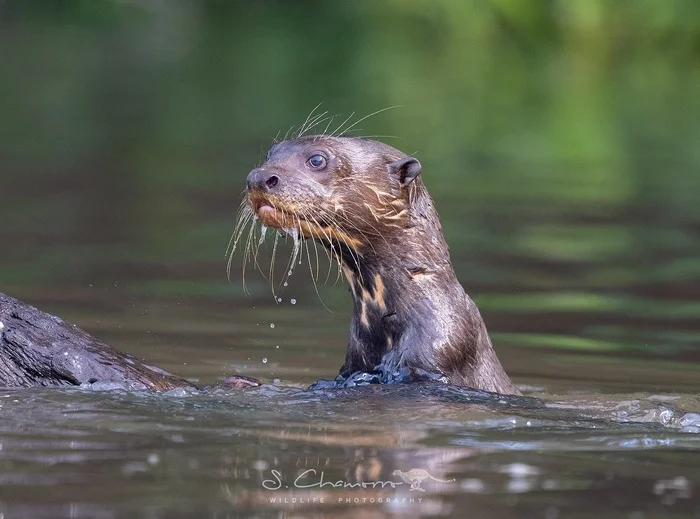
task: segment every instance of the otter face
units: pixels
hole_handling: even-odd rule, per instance
[[[316,208],[330,197],[330,182],[339,165],[338,157],[330,147],[303,141],[285,141],[273,146],[269,151],[263,165],[251,171],[246,181],[248,203],[265,225],[282,230],[286,228],[297,228],[302,220],[308,221],[309,225],[320,225],[322,222],[314,222],[320,215]],[[302,227],[302,231],[309,230]]]
[[[421,167],[418,161],[382,143],[354,137],[335,137],[321,135],[280,142],[271,148],[264,163],[249,173],[246,183],[248,204],[264,225],[288,232],[292,229],[307,238],[315,238],[331,246],[335,240],[357,251],[368,241],[368,235],[385,234],[390,228],[402,226],[409,217],[410,196],[409,188],[420,173]]]

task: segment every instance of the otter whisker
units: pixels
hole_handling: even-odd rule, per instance
[[[240,202],[236,213],[237,221],[238,224],[238,220],[243,213],[250,210],[250,208],[247,202],[247,199],[243,196],[245,193],[245,189],[241,194],[242,198]]]
[[[344,129],[342,133],[346,133],[353,129],[356,125],[365,120],[378,114],[392,109],[398,108],[402,105],[394,105],[396,106],[391,106],[378,110],[363,117],[358,120],[354,123],[348,127]]]
[[[276,256],[278,241],[279,241],[280,233],[276,231],[275,234],[271,256],[270,265],[270,271],[269,278],[270,286],[276,302],[277,300],[277,296],[275,292],[274,275],[274,268]]]
[[[261,227],[261,234],[260,238],[258,242],[258,248],[264,242],[267,230],[268,230],[268,227],[267,226],[263,224]]]
[[[314,278],[312,266],[311,262],[311,258],[308,246],[308,241],[302,245],[303,236],[302,222],[300,217],[296,217],[296,223],[298,227],[299,244],[300,250],[299,263],[301,266],[303,255],[304,246],[305,244],[307,255],[307,260],[312,281],[317,295],[323,306],[329,311],[330,311],[321,297],[315,280]]]
[[[368,233],[361,229],[349,219],[346,217],[350,217],[359,220],[374,231],[374,235],[381,237],[388,246],[389,244],[385,237],[371,224],[358,215],[349,210],[346,210],[346,214],[337,217],[336,221],[339,221],[342,217],[343,224],[349,228],[356,231],[361,237],[366,238],[368,237]],[[365,239],[366,242],[375,253],[376,250],[370,239]]]
[[[307,257],[309,268],[310,273],[313,285],[317,296],[326,310],[332,312],[327,306],[320,295],[315,277],[313,271],[311,261],[311,257],[309,251],[308,244],[307,240],[305,244],[307,251]],[[318,254],[316,258],[318,262]],[[314,243],[315,245],[315,240]]]
[[[329,121],[325,128],[323,133],[324,135],[328,133],[328,130],[337,115],[337,114],[331,117],[330,117]]]
[[[301,242],[297,228],[298,217],[295,215],[291,215],[294,222],[294,227],[286,228],[282,230],[293,240],[293,248],[290,254],[290,259],[289,259],[286,267],[284,280],[282,286],[286,283],[293,272],[297,257],[298,256]],[[284,211],[282,211],[283,217],[282,221],[286,221],[286,217]]]
[[[252,221],[253,217],[255,216],[252,211],[249,210],[244,212],[236,226],[230,242],[230,254],[228,255],[227,268],[227,277],[230,283],[230,276],[233,257],[235,251],[238,243],[248,223]]]
[[[317,115],[312,119],[308,121],[308,125],[304,128],[297,134],[297,138],[301,137],[312,129],[321,121],[326,120],[322,118],[328,113],[328,110]]]
[[[277,286],[277,290],[280,291],[283,289],[283,285],[288,277],[288,273],[290,269],[290,261],[289,259],[283,275],[283,278]],[[283,236],[286,242],[288,238],[292,237],[290,234],[288,229],[283,228],[280,232],[284,233]],[[279,209],[282,216],[281,221],[286,221],[287,217],[286,213],[283,209]],[[273,294],[275,294],[275,290],[273,287]],[[291,251],[290,253],[290,258],[291,260]]]
[[[244,251],[243,264],[242,266],[243,270],[243,277],[244,289],[245,287],[245,273],[248,262],[252,260],[252,246],[254,239],[255,231],[258,220],[257,215],[253,218],[248,230]]]
[[[351,119],[355,114],[354,110],[336,129],[327,136],[330,137],[334,137],[337,133],[339,134],[342,127],[351,120]]]
[[[311,229],[312,240],[314,247],[316,259],[316,276],[315,278],[318,282],[318,277],[320,273],[320,266],[318,250],[318,241],[323,239],[321,232],[327,237],[323,229],[316,219],[311,215],[304,214],[303,217],[305,220],[313,222],[316,228]],[[329,251],[324,247],[322,249],[326,254],[331,262],[333,260]],[[315,237],[313,231],[315,231]]]
[[[367,238],[368,233],[361,229],[348,218],[348,216],[359,221],[372,229],[376,235],[382,238],[388,246],[389,245],[386,239],[377,228],[360,216],[351,210],[343,209],[343,213],[331,213],[324,211],[322,215],[325,219],[332,220],[332,223],[345,232],[346,227],[347,228],[354,230],[363,238]],[[365,240],[374,252],[375,250],[371,240]],[[343,225],[339,225],[342,220]]]
[[[347,211],[347,215],[343,215],[343,220],[345,224],[350,226],[359,232],[363,237],[374,236],[380,237],[388,246],[389,244],[384,235],[373,225],[360,216],[352,212],[354,211]],[[369,232],[364,230],[360,230],[358,226],[351,221],[346,217],[354,218],[360,221],[361,223],[370,228],[373,232]],[[369,244],[373,247],[370,240],[368,240]]]
[[[403,138],[399,136],[391,135],[358,135],[358,137],[365,139],[389,138],[392,139],[403,140]],[[360,131],[359,129],[355,129],[355,131]]]
[[[240,234],[239,228],[240,230],[246,226],[241,224],[247,223],[252,214],[245,214],[245,216],[239,216],[232,232],[231,237],[226,248],[225,257],[230,258],[235,250]]]
[[[311,219],[313,220],[317,227],[325,237],[329,244],[328,248],[330,252],[326,249],[329,260],[329,266],[326,278],[323,284],[327,284],[331,274],[332,270],[333,263],[333,259],[335,259],[338,266],[338,274],[335,282],[336,284],[340,276],[342,260],[341,257],[336,250],[331,236],[326,233],[326,232],[313,217]]]
[[[323,117],[325,118],[320,119],[312,124],[307,130],[307,132],[309,132],[315,128],[317,126],[325,122],[325,121],[329,121],[328,124],[329,126],[333,120],[336,116],[337,115],[332,115],[334,116]],[[317,135],[313,136],[313,138],[314,143],[318,138],[324,136],[322,135]]]
[[[362,281],[362,275],[359,258],[356,251],[353,250],[353,247],[348,244],[345,244],[349,254],[355,265],[357,269],[360,281]],[[340,230],[341,232],[346,234],[344,227],[340,224],[336,215],[328,215],[331,225]],[[338,247],[341,247],[343,243],[340,239]]]
[[[342,270],[344,266],[344,262],[343,257],[340,253],[336,252],[338,269],[337,268],[336,278],[333,285],[336,286],[341,279],[342,277]]]
[[[236,221],[233,232],[229,241],[226,249],[225,256],[229,256],[229,251],[233,245],[235,248],[235,237],[238,230],[242,226],[245,221],[245,217],[248,217],[252,215],[252,211],[247,203],[247,200],[244,198],[239,206],[236,217]]]
[[[285,281],[287,281],[292,274],[294,270],[299,252],[301,248],[301,239],[298,231],[296,227],[288,229],[290,230],[293,241],[293,247],[292,251],[288,265],[288,269]]]
[[[318,250],[318,240],[322,241],[325,237],[330,243],[331,238],[324,230],[322,226],[319,223],[312,215],[304,214],[302,217],[306,220],[314,223],[316,229],[312,229],[312,237],[316,258],[316,276],[315,280],[317,281],[320,273],[320,266]],[[329,269],[325,283],[327,283],[334,259],[333,254],[327,247],[322,247],[329,260]],[[316,236],[314,236],[313,232],[315,230]]]
[[[297,138],[303,135],[305,127],[314,113],[323,103],[324,102],[321,102],[318,104],[310,111],[305,120],[302,124],[299,129],[299,133],[295,134]]]
[[[250,228],[246,242],[245,250],[243,258],[242,273],[242,281],[244,292],[249,295],[247,288],[245,277],[246,267],[247,262],[250,258],[251,250],[251,243],[252,237],[254,233],[258,219],[257,215],[254,215]]]
[[[286,266],[283,281],[278,288],[282,291],[285,286],[287,286],[289,278],[292,274],[296,265],[296,261],[299,251],[301,248],[301,224],[298,218],[294,215],[292,215],[292,223],[293,227],[284,228],[283,231],[285,234],[285,241],[287,237],[292,238],[292,249],[290,253],[290,257]],[[275,297],[276,302],[279,302],[277,297],[273,290],[273,294]],[[286,218],[283,211],[283,221],[286,221]]]
[[[281,140],[287,140],[290,133],[294,128],[294,126],[290,126],[290,127],[285,134],[284,138]]]
[[[298,234],[299,240],[299,249],[298,264],[301,265],[302,263],[304,249],[303,244],[304,237],[303,233],[301,220],[298,214],[295,219],[295,223]]]
[[[267,280],[267,277],[265,273],[262,269],[258,262],[258,257],[260,248],[264,242],[268,228],[267,226],[261,223],[260,232],[260,236],[257,240],[257,244],[255,247],[253,257],[254,263],[254,267],[259,270],[265,279]]]
[[[320,273],[319,261],[318,246],[317,241],[314,239],[310,241],[312,241],[315,253],[316,265],[316,270],[315,281],[318,281],[319,271]]]
[[[313,223],[314,227],[310,229],[311,235],[316,249],[317,271],[316,281],[318,278],[318,274],[320,270],[319,265],[317,247],[317,241],[323,242],[324,238],[330,243],[332,240],[331,238],[320,224],[314,217],[313,215],[304,213],[301,217],[305,220]],[[323,249],[329,259],[329,270],[328,275],[330,275],[330,266],[332,263],[334,258],[333,254],[336,252],[331,249],[330,252],[327,247],[323,247]]]

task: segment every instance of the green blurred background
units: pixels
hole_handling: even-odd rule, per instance
[[[0,290],[52,309],[144,356],[154,355],[171,368],[183,358],[202,359],[202,340],[188,339],[179,350],[169,348],[186,334],[200,337],[224,321],[230,324],[206,358],[218,368],[225,357],[233,359],[232,370],[263,373],[262,356],[278,355],[269,376],[294,377],[291,367],[311,351],[327,350],[328,360],[304,368],[309,375],[332,375],[342,361],[349,310],[347,290],[337,286],[319,289],[332,313],[326,312],[302,268],[288,291],[299,305],[275,305],[262,275],[248,276],[249,299],[244,298],[237,257],[230,285],[226,282],[224,253],[247,172],[258,163],[277,132],[299,125],[318,102],[332,114],[363,116],[388,106],[400,106],[362,122],[357,134],[374,136],[422,160],[424,180],[437,203],[459,278],[482,309],[506,366],[517,380],[541,384],[550,378],[617,379],[642,387],[667,367],[657,386],[687,389],[698,377],[678,375],[686,365],[700,361],[700,8],[698,1],[510,0],[254,1],[3,0],[0,11]],[[546,361],[545,351],[576,351],[566,360]],[[145,331],[160,330],[160,339],[135,339]],[[176,327],[200,309],[198,324]],[[286,325],[271,331],[263,324],[281,319]],[[273,351],[284,339],[289,356]],[[193,368],[192,376],[214,377]]]

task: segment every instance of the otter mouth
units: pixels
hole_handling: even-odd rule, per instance
[[[329,219],[317,214],[311,216],[303,215],[292,209],[282,208],[265,198],[249,194],[248,199],[249,204],[262,223],[265,227],[273,228],[286,236],[304,238],[313,238],[325,242],[341,242],[355,249],[361,244],[360,240],[352,237],[332,223]]]
[[[323,223],[317,220],[313,222],[306,218],[298,214],[294,211],[278,208],[269,201],[263,198],[249,196],[249,204],[262,223],[265,227],[273,228],[286,235],[291,235],[296,233],[305,238],[318,238],[323,236],[324,230]]]
[[[276,230],[286,236],[291,237],[297,235],[302,238],[310,238],[315,237],[310,233],[306,232],[311,224],[295,215],[284,212],[268,204],[263,204],[255,211],[263,225]],[[316,236],[319,236],[317,231]]]
[[[263,223],[264,224],[269,227],[278,228],[282,228],[282,222],[284,219],[284,215],[279,211],[272,206],[268,204],[261,204],[255,211],[258,216]]]

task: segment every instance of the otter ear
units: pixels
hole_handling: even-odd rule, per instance
[[[404,187],[409,185],[421,173],[422,167],[419,161],[412,157],[407,157],[389,164],[388,167],[390,173],[397,176],[402,187]]]

